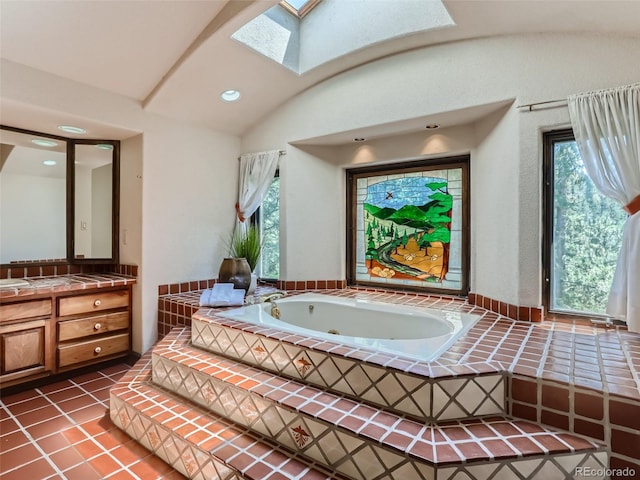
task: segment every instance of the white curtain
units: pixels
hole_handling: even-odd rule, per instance
[[[605,195],[618,201],[630,216],[624,225],[623,239],[606,310],[608,314],[626,320],[629,331],[640,332],[640,110],[640,83],[624,87],[570,96],[568,100],[569,111],[576,140],[588,174],[598,189]]]
[[[263,200],[275,175],[280,154],[279,150],[262,152],[250,153],[241,155],[240,160],[238,200],[236,204],[237,217],[236,228],[246,229],[247,221],[258,208]]]

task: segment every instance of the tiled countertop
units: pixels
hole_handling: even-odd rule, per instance
[[[26,281],[27,285],[15,287],[10,286],[6,287],[0,285],[0,299],[6,300],[20,297],[26,297],[34,295],[43,295],[61,292],[71,292],[81,290],[122,286],[127,286],[136,282],[136,278],[132,276],[109,273],[94,273],[90,274],[76,274],[40,277],[28,277],[20,280]]]

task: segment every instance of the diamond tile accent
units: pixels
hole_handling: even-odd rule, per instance
[[[505,408],[504,375],[472,375],[471,380],[466,377],[441,379],[407,373],[388,367],[384,368],[376,365],[365,363],[356,358],[349,358],[324,351],[316,350],[275,340],[247,331],[235,330],[239,325],[248,325],[218,317],[209,317],[197,314],[193,319],[192,341],[195,346],[246,362],[259,368],[301,379],[314,385],[356,398],[361,398],[373,404],[426,420],[449,420],[481,415],[503,414]],[[431,394],[433,390],[435,404],[431,406]]]
[[[225,358],[218,357],[189,346],[189,334],[185,331],[156,346],[153,351],[153,379],[161,385],[189,398],[241,426],[267,436],[283,446],[340,475],[347,475],[354,479],[386,478],[393,479],[431,479],[441,470],[453,478],[533,478],[542,469],[550,474],[563,472],[588,458],[598,446],[565,434],[556,434],[536,425],[521,421],[513,422],[501,417],[448,422],[442,426],[431,426],[295,381]],[[472,407],[482,408],[487,401],[494,403],[504,395],[502,377],[497,375],[470,375],[426,381],[418,377],[361,363],[338,362],[301,351],[275,347],[268,353],[286,354],[291,366],[301,357],[312,366],[311,371],[319,370],[318,357],[323,362],[330,362],[336,370],[348,365],[348,374],[358,370],[363,376],[376,378],[364,393],[381,396],[392,388],[395,395],[386,394],[384,402],[396,399],[406,402],[418,393],[433,392],[434,406],[446,413],[457,409],[472,418]],[[183,457],[184,447],[167,442],[159,433],[164,455],[171,458]],[[165,420],[174,432],[191,432],[191,422]],[[482,404],[471,402],[464,395],[485,398]],[[237,453],[226,458],[240,462],[244,455]],[[555,462],[556,452],[572,457]],[[465,458],[469,461],[452,467],[446,466]],[[193,462],[184,463],[182,469],[193,468]],[[144,423],[140,423],[142,431],[149,431]],[[524,476],[522,468],[532,470]],[[533,463],[519,465],[525,459]],[[216,452],[224,453],[222,445]]]
[[[294,480],[346,480],[336,474],[326,471],[317,466],[311,466],[292,455],[280,455],[281,460],[275,465],[267,462],[273,457],[265,452],[277,453],[270,444],[266,444],[219,417],[207,414],[162,390],[157,390],[151,383],[151,362],[148,354],[111,390],[110,413],[112,421],[132,437],[187,477],[198,479],[240,480],[266,478],[266,474],[255,477],[239,473],[249,468],[257,472],[277,472],[275,478]],[[163,378],[173,382],[179,376],[184,380],[185,374],[181,368],[170,368],[166,360],[153,362],[164,367]],[[186,389],[187,382],[179,381],[175,384]]]

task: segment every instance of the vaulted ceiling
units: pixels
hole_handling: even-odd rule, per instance
[[[640,1],[592,0],[511,0],[443,0],[444,5],[456,25],[450,27],[418,32],[370,45],[329,61],[300,75],[253,51],[230,37],[242,26],[277,4],[277,0],[139,1],[100,1],[0,0],[0,56],[4,59],[137,100],[148,111],[186,122],[202,125],[220,132],[241,135],[268,113],[300,92],[339,73],[382,57],[410,49],[473,38],[529,32],[585,32],[640,36]],[[15,124],[25,112],[1,98],[0,117],[3,124]],[[242,92],[241,100],[235,103],[224,103],[219,99],[220,92],[232,88]],[[399,5],[408,2],[430,2],[436,0],[382,0]],[[359,3],[364,10],[370,0],[323,0]],[[329,36],[333,26],[325,26]]]

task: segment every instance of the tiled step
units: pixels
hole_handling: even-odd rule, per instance
[[[289,452],[279,449],[270,442],[238,426],[154,385],[151,381],[151,355],[146,355],[110,390],[110,418],[116,425],[149,450],[190,479],[211,480],[348,480],[338,474],[330,472]]]
[[[499,478],[572,478],[576,466],[600,468],[607,464],[607,452],[602,446],[568,434],[551,431],[527,422],[510,420],[503,417],[493,417],[434,425],[405,418],[292,380],[288,380],[229,359],[219,357],[188,345],[188,330],[175,332],[155,347],[153,354],[153,381],[244,427],[270,438],[287,449],[355,480],[388,479],[424,480],[438,478],[493,478],[485,472],[501,472]]]
[[[247,363],[263,370],[303,381],[308,384],[367,402],[424,421],[439,421],[465,419],[480,416],[505,414],[505,375],[500,366],[489,362],[445,368],[424,363],[418,364],[397,358],[382,364],[377,362],[381,356],[376,352],[342,346],[269,329],[217,316],[214,311],[200,310],[192,318],[192,344],[202,349]]]

